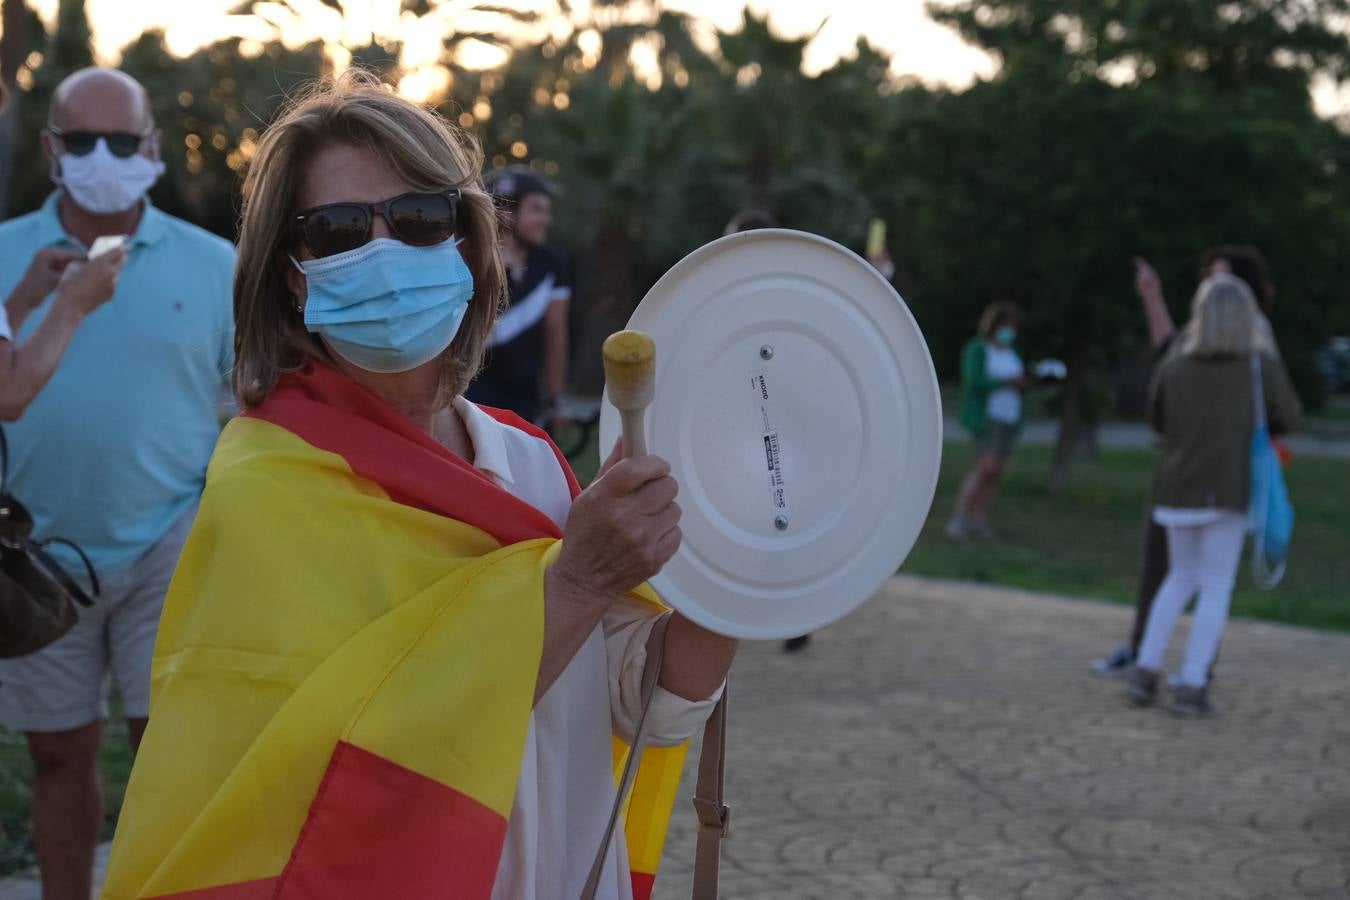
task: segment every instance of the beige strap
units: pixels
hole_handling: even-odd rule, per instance
[[[730,809],[724,801],[726,723],[729,685],[724,690],[705,727],[693,805],[699,820],[693,880],[692,900],[718,900],[721,840],[729,836]]]
[[[646,719],[656,689],[664,654],[664,643],[665,633],[670,617],[669,612],[656,620],[646,643],[646,655],[640,693],[642,705],[633,741],[618,787],[617,793],[603,837],[579,900],[594,900],[617,822],[625,798],[636,774],[639,761],[646,744]]]
[[[723,801],[727,687],[705,726],[694,804],[700,823],[695,861],[693,900],[717,900],[720,859],[720,841],[728,835],[729,810]],[[646,745],[646,718],[656,689],[664,653],[664,637],[670,614],[665,614],[656,621],[646,643],[646,658],[641,686],[642,705],[632,746],[625,765],[607,826],[579,900],[594,900],[620,812]]]

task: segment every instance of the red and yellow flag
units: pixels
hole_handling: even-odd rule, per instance
[[[103,895],[108,900],[289,900],[293,898],[487,898],[491,893],[517,784],[542,645],[544,572],[558,551],[560,534],[548,516],[510,495],[359,386],[322,364],[286,378],[265,404],[227,425],[211,463],[201,508],[168,594],[155,652],[150,723],[127,791]],[[647,750],[628,807],[626,830],[636,898],[649,896],[686,747]],[[543,437],[507,412],[497,418]],[[615,764],[628,749],[616,741]]]

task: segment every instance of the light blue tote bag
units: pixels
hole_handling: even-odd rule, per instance
[[[1251,357],[1255,420],[1255,426],[1251,441],[1251,493],[1248,517],[1248,530],[1252,537],[1252,574],[1257,585],[1266,590],[1273,589],[1283,577],[1294,523],[1294,510],[1289,498],[1279,458],[1270,434],[1264,395],[1260,354],[1254,352]]]

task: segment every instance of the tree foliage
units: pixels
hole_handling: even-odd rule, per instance
[[[1309,400],[1319,397],[1311,351],[1326,337],[1347,273],[1345,259],[1330,249],[1348,234],[1346,168],[1350,146],[1344,133],[1314,113],[1308,88],[1317,75],[1340,80],[1350,64],[1350,41],[1330,25],[1348,10],[1345,0],[1211,2],[1207,0],[975,0],[931,13],[1003,58],[999,75],[969,91],[936,99],[939,110],[918,132],[940,142],[936,156],[919,146],[911,165],[936,177],[913,201],[940,246],[951,246],[951,230],[985,239],[985,266],[937,273],[922,282],[949,298],[979,289],[1020,300],[1030,311],[1028,334],[1036,348],[1104,366],[1128,353],[1138,317],[1129,288],[1129,255],[1137,251],[1154,260],[1164,274],[1175,316],[1184,319],[1200,250],[1219,243],[1251,243],[1269,256],[1280,292],[1272,317],[1298,383]]]
[[[1091,418],[1114,370],[1141,350],[1144,329],[1130,287],[1130,256],[1146,254],[1162,272],[1175,315],[1184,318],[1200,252],[1216,243],[1253,242],[1269,255],[1279,288],[1274,323],[1306,397],[1316,398],[1310,354],[1332,329],[1350,328],[1344,297],[1350,217],[1346,177],[1350,145],[1341,129],[1315,115],[1308,96],[1312,78],[1341,79],[1350,63],[1345,35],[1332,25],[1350,11],[1350,0],[974,0],[931,13],[1001,59],[999,74],[962,92],[897,81],[887,56],[861,40],[853,54],[815,77],[801,71],[808,38],[785,38],[748,12],[736,30],[706,39],[689,19],[644,0],[592,2],[586,20],[560,2],[576,26],[515,50],[497,70],[476,71],[460,66],[456,50],[467,38],[493,37],[443,14],[452,3],[403,2],[404,14],[444,29],[442,113],[477,134],[491,166],[526,161],[559,185],[555,236],[577,261],[580,363],[595,355],[588,339],[620,323],[649,286],[682,255],[720,234],[727,219],[746,206],[765,206],[784,223],[861,247],[871,216],[888,221],[899,284],[923,326],[941,374],[954,374],[957,350],[987,301],[1007,297],[1025,307],[1028,351],[1063,356],[1089,379],[1073,386],[1065,420]],[[317,43],[298,48],[229,39],[179,60],[153,32],[127,48],[123,65],[151,91],[170,172],[153,194],[157,204],[232,237],[238,182],[260,132],[295,87],[334,66],[333,47]],[[30,209],[50,189],[35,145],[50,88],[89,43],[77,0],[66,0],[22,104],[23,137],[12,180],[12,212]],[[402,76],[399,48],[381,37],[342,51],[397,83]],[[594,390],[598,371],[582,365],[579,388]],[[247,4],[240,11],[264,7],[279,16],[287,4]],[[332,0],[325,6],[342,15],[348,4]]]

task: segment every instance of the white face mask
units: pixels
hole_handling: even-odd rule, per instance
[[[65,189],[77,205],[94,214],[112,214],[125,211],[136,205],[164,171],[164,163],[150,159],[138,153],[126,158],[119,158],[111,153],[104,138],[98,138],[94,150],[83,156],[77,156],[67,152],[59,156],[60,174],[52,173],[52,180]]]

